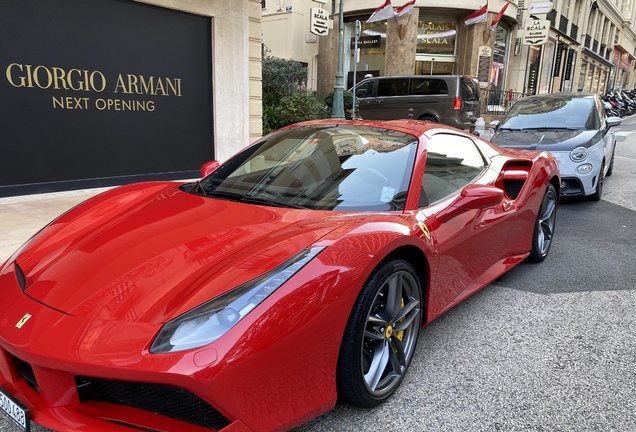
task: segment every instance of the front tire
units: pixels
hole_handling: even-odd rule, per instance
[[[402,259],[393,259],[382,264],[375,269],[364,285],[355,303],[344,332],[338,361],[337,378],[339,395],[342,400],[356,406],[369,408],[381,404],[391,396],[400,385],[408,369],[415,352],[421,321],[422,300],[420,282],[412,266]]]
[[[535,225],[532,244],[532,248],[528,260],[531,262],[542,262],[547,256],[551,246],[556,222],[556,218],[558,207],[558,197],[555,189],[553,185],[549,184],[546,190],[540,206]]]
[[[606,176],[607,177],[611,176],[613,172],[614,163],[615,155],[615,147],[612,153],[610,163]]]
[[[605,172],[605,163],[603,162],[600,169],[596,189],[594,193],[590,195],[590,199],[593,201],[600,201],[603,191]]]

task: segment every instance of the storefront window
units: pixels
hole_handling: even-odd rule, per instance
[[[581,64],[578,87],[577,90],[579,91],[583,91],[585,87],[585,78],[587,71],[587,63],[583,61]]]
[[[552,72],[552,68],[554,57],[555,45],[555,41],[549,40],[544,47],[543,63],[541,69],[539,93],[542,94],[550,92],[550,86],[553,73]]]
[[[525,93],[532,95],[537,94],[537,88],[539,76],[539,65],[541,57],[541,47],[530,45],[529,48],[527,63],[528,65],[527,73],[525,83]]]
[[[361,81],[365,75],[370,74],[374,76],[384,76],[385,66],[386,36],[386,21],[381,21],[368,23],[364,20],[360,19],[361,25],[361,33],[357,43],[360,50],[360,60],[356,67],[357,71],[356,83]],[[345,77],[347,81],[346,88],[351,88],[353,84],[353,77],[355,45],[355,18],[345,18],[344,29],[345,51],[343,69],[348,72]]]
[[[588,69],[585,84],[585,91],[591,92],[593,87],[593,79],[596,69],[593,65],[589,64],[588,65]]]
[[[600,70],[599,82],[599,86],[597,90],[598,94],[604,94],[606,91],[607,75],[607,71],[603,70],[601,72]]]
[[[440,55],[455,55],[456,34],[457,32],[455,20],[441,19],[433,19],[425,17],[420,17],[418,26],[417,49],[417,54]]]
[[[427,75],[432,74],[456,74],[455,65],[457,22],[453,19],[424,17],[420,15],[418,26],[418,31],[416,53],[416,62],[415,73]]]
[[[506,70],[505,68],[508,63],[509,43],[510,38],[509,36],[511,29],[507,24],[500,22],[496,30],[493,52],[492,66],[491,89],[494,90],[506,90],[506,85],[505,81],[506,77]]]

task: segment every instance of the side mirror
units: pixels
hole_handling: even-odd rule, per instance
[[[493,207],[501,203],[504,195],[503,190],[492,186],[474,185],[468,185],[462,190],[460,194],[451,205],[444,210],[438,215],[438,219],[443,223],[469,210],[481,209]]]
[[[220,165],[220,164],[217,160],[214,160],[207,162],[201,166],[200,173],[201,171],[201,177],[203,178],[207,176],[217,169]]]
[[[607,126],[610,127],[617,126],[621,124],[622,123],[622,119],[619,117],[608,117],[606,121]]]
[[[498,128],[500,124],[500,121],[498,120],[494,120],[489,123],[489,126],[496,131]]]

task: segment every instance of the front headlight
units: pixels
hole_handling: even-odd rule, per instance
[[[281,286],[325,248],[323,247],[313,247],[300,252],[268,273],[231,290],[199,306],[168,322],[163,326],[150,349],[150,353],[163,353],[181,351],[206,345],[218,339],[228,331],[272,293]]]
[[[587,159],[589,153],[587,148],[583,147],[577,147],[570,152],[570,157],[572,161],[577,162],[581,162]]]

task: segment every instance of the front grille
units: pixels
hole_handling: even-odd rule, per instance
[[[131,407],[154,413],[188,423],[212,429],[221,429],[229,425],[230,421],[207,403],[189,391],[175,386],[82,377],[75,377],[81,402],[90,401],[96,401]]]

